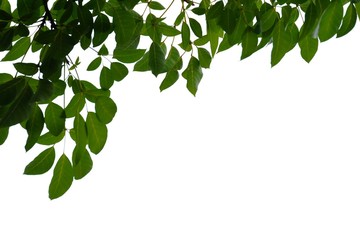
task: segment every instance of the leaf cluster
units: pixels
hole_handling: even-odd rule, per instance
[[[62,196],[70,187],[74,179],[81,179],[89,173],[93,165],[92,158],[94,154],[99,154],[105,145],[108,133],[107,126],[113,119],[117,111],[116,103],[111,99],[111,89],[115,83],[121,81],[127,77],[130,71],[150,72],[156,77],[161,77],[160,91],[167,89],[181,79],[185,80],[187,89],[195,96],[203,76],[203,69],[209,68],[214,57],[218,53],[230,49],[234,46],[241,46],[240,59],[245,59],[267,45],[272,45],[271,66],[277,65],[287,53],[298,45],[302,58],[309,63],[317,52],[319,42],[324,42],[335,36],[342,37],[353,29],[360,14],[359,1],[337,0],[227,0],[203,0],[196,2],[189,0],[173,0],[166,3],[149,0],[56,0],[48,7],[48,1],[38,0],[17,0],[15,5],[8,0],[0,0],[0,50],[3,54],[2,62],[12,62],[14,69],[0,73],[0,145],[5,142],[12,126],[19,124],[26,130],[28,136],[25,145],[26,152],[37,144],[48,146],[26,166],[24,173],[31,175],[44,174],[54,167],[49,189],[49,197],[53,199]],[[79,67],[81,63],[80,58],[72,59],[70,54],[79,50],[97,53],[85,69],[99,72],[98,78],[85,80],[80,77]],[[68,136],[74,143],[71,157],[56,148]],[[69,100],[65,102],[65,93]]]

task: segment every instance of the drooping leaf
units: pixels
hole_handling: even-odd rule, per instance
[[[49,132],[46,133],[40,136],[37,142],[38,144],[45,145],[53,145],[59,142],[64,138],[65,134],[65,130],[64,130],[57,136],[55,136]]]
[[[166,71],[165,58],[165,54],[163,50],[157,43],[153,42],[150,47],[149,54],[149,66],[152,72],[155,76]]]
[[[287,31],[286,33],[283,21],[284,20],[280,20],[275,27],[273,31],[273,46],[271,54],[271,65],[272,67],[279,63],[281,60],[290,49],[291,45],[291,36]]]
[[[63,195],[71,187],[73,179],[73,168],[70,161],[69,160],[65,154],[63,154],[58,160],[54,169],[53,176],[50,183],[49,188],[49,198],[52,200],[57,198]]]
[[[198,86],[200,82],[203,75],[202,70],[200,63],[198,59],[194,57],[191,57],[191,58],[186,69],[183,71],[182,75],[187,81],[187,89],[195,96],[198,89]]]
[[[201,67],[205,68],[209,68],[212,60],[211,54],[204,48],[198,48],[198,57]]]
[[[91,62],[90,63],[88,66],[87,71],[91,71],[95,70],[100,66],[101,62],[102,62],[101,57],[98,57],[96,58]]]
[[[321,18],[319,27],[319,31],[318,35],[321,42],[323,42],[329,39],[334,36],[337,32],[341,24],[343,13],[343,7],[341,1],[342,0],[333,0],[328,6],[325,10]]]
[[[257,49],[257,45],[258,39],[257,35],[252,30],[248,29],[244,34],[242,40],[242,49],[241,60],[246,58],[253,54]]]
[[[182,41],[181,45],[184,50],[187,50],[188,45],[189,47],[190,41],[190,29],[187,23],[185,22],[183,22],[181,30],[181,37]]]
[[[162,91],[172,86],[179,78],[179,74],[177,70],[172,69],[166,73],[166,75],[159,88],[160,88],[160,91]]]
[[[169,52],[168,56],[167,56],[165,61],[166,69],[173,70],[171,69],[179,70],[182,68],[183,64],[183,62],[179,52],[176,47],[171,47],[170,51]]]
[[[107,67],[104,66],[101,71],[100,76],[100,84],[101,88],[106,90],[109,89],[110,89],[114,82],[114,79],[112,75],[112,71]]]
[[[25,146],[25,150],[27,151],[31,149],[37,142],[42,132],[44,125],[44,117],[42,111],[39,106],[35,106],[26,123],[26,128],[28,135],[27,141]]]
[[[81,155],[80,155],[77,153],[79,150],[76,146],[73,151],[73,155],[72,159],[73,161],[73,166],[74,178],[77,180],[81,179],[87,175],[91,170],[93,165],[93,162],[89,153],[86,149],[80,151],[83,151]],[[80,156],[79,158],[76,156]],[[76,161],[76,165],[75,163]]]
[[[107,130],[106,125],[99,121],[96,114],[93,112],[88,112],[88,114],[86,120],[86,124],[88,136],[88,144],[89,148],[92,153],[97,154],[102,150],[105,144],[107,137]]]
[[[191,29],[193,32],[197,37],[201,37],[203,36],[202,29],[200,24],[197,20],[193,18],[189,18],[189,21]]]
[[[79,113],[83,108],[85,105],[85,98],[83,93],[76,93],[72,98],[68,104],[65,108],[65,112],[66,118],[76,117],[74,116]]]
[[[55,136],[59,135],[65,128],[65,113],[64,109],[55,103],[51,102],[52,103],[49,103],[45,111],[45,123],[49,131],[50,132]]]
[[[46,173],[53,165],[55,158],[55,151],[54,147],[51,147],[43,151],[31,162],[27,165],[24,171],[24,174],[29,175],[36,175]]]
[[[5,56],[2,60],[3,61],[12,61],[17,59],[21,57],[26,53],[30,46],[30,39],[29,37],[26,37],[22,38],[15,43],[11,49]]]
[[[102,123],[107,124],[111,122],[115,115],[117,111],[117,107],[115,103],[111,98],[107,97],[100,97],[96,99],[95,106],[96,114],[98,118]]]
[[[337,33],[337,38],[341,37],[345,35],[351,31],[354,27],[356,23],[357,14],[356,13],[356,9],[353,4],[349,4],[349,5],[347,9],[341,26]]]
[[[38,65],[37,65],[33,63],[27,63],[19,62],[14,64],[15,69],[20,73],[31,76],[37,73],[38,71]]]
[[[113,57],[120,61],[120,62],[127,63],[133,63],[140,59],[144,54],[145,53],[145,49],[134,49],[122,50],[118,48],[117,47],[114,51]]]
[[[9,128],[7,127],[3,128],[0,128],[0,145],[2,145],[6,140],[8,136],[9,132]]]
[[[124,64],[117,62],[112,62],[110,66],[110,71],[111,69],[113,79],[116,81],[120,81],[124,79],[128,74],[129,72],[127,68]]]
[[[309,63],[312,59],[316,53],[318,48],[318,40],[317,38],[313,38],[310,36],[308,36],[299,41],[299,46],[301,50],[301,55],[304,60]]]

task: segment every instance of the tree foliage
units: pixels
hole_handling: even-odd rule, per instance
[[[2,62],[12,62],[13,69],[2,69],[0,75],[0,145],[5,142],[12,126],[19,124],[27,131],[25,147],[27,152],[37,144],[48,146],[25,167],[24,173],[30,175],[43,174],[53,169],[53,175],[49,188],[49,197],[53,199],[62,196],[70,187],[74,179],[81,179],[92,170],[92,156],[99,154],[105,145],[108,133],[107,127],[117,112],[117,107],[111,96],[111,89],[115,83],[124,80],[130,71],[150,72],[156,77],[161,78],[160,91],[167,89],[180,79],[185,80],[187,89],[195,96],[203,76],[203,69],[210,67],[212,60],[216,54],[238,45],[243,49],[239,58],[244,59],[250,56],[267,45],[272,45],[271,58],[271,66],[277,65],[289,51],[298,45],[303,59],[309,63],[317,51],[319,42],[324,42],[335,36],[342,37],[353,29],[360,14],[360,6],[357,0],[230,0],[226,1],[218,0],[174,0],[170,1],[136,0],[17,0],[16,5],[7,0],[0,0],[0,50],[3,54]],[[77,50],[97,52],[95,57],[86,68],[88,72],[98,71],[100,76],[89,79],[82,79],[78,70],[81,63],[79,58],[75,58],[70,54]],[[72,156],[68,156],[54,147],[65,140],[66,136],[74,141]]]

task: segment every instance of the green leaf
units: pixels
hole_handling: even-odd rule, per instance
[[[328,6],[325,10],[321,18],[319,27],[319,31],[318,35],[321,42],[323,42],[329,39],[334,36],[337,32],[341,24],[343,13],[343,9],[342,4],[340,0],[333,0]]]
[[[271,65],[272,67],[279,63],[281,60],[290,49],[291,45],[291,37],[289,33],[285,31],[283,20],[280,20],[276,25],[273,31],[273,46],[271,54]]]
[[[194,34],[198,37],[202,37],[203,33],[202,34],[202,29],[200,23],[196,20],[192,18],[189,18],[189,20],[190,26]]]
[[[0,128],[0,145],[2,145],[6,140],[8,136],[9,132],[9,128],[7,127],[3,128]]]
[[[316,25],[318,18],[316,7],[314,4],[315,3],[310,3],[310,4],[307,9],[305,15],[305,21],[302,27],[301,33],[300,36],[300,40],[310,34],[311,36],[312,37],[314,29]]]
[[[79,113],[80,113],[83,108],[85,105],[85,98],[83,93],[76,93],[72,98],[68,104],[65,108],[65,112],[66,118],[76,117],[74,116]]]
[[[140,59],[144,54],[145,53],[145,49],[134,49],[122,50],[118,48],[117,47],[114,51],[113,57],[120,61],[120,62],[127,63],[133,63]]]
[[[187,81],[187,89],[195,96],[200,82],[203,75],[199,60],[194,57],[191,57],[191,58],[186,69],[183,71],[182,75]]]
[[[244,34],[242,40],[242,49],[241,60],[242,60],[248,57],[254,53],[257,49],[258,38],[256,33],[255,33],[250,29],[248,29]]]
[[[127,68],[124,64],[116,62],[112,62],[110,68],[110,69],[112,73],[112,77],[113,77],[115,81],[120,81],[124,79],[128,74],[129,72]]]
[[[108,68],[104,66],[101,71],[100,76],[100,84],[101,88],[106,90],[109,89],[110,89],[114,82],[114,79],[112,75],[112,71]]]
[[[177,70],[171,70],[169,71],[168,71],[165,77],[160,86],[160,91],[162,91],[172,86],[178,79],[179,78],[179,74]]]
[[[49,103],[45,111],[45,122],[49,132],[55,136],[59,135],[65,128],[65,112],[62,107],[52,102],[50,103]]]
[[[5,73],[0,73],[0,85],[2,85],[4,83],[9,81],[13,79],[13,76],[11,74]]]
[[[104,42],[107,38],[109,35],[111,31],[111,24],[109,19],[106,15],[102,14],[99,14],[96,19],[94,23],[94,30],[93,45],[94,47],[98,46]]]
[[[96,99],[95,106],[96,114],[98,118],[102,123],[107,124],[111,122],[115,115],[117,111],[117,107],[115,103],[111,98],[107,97],[100,97]]]
[[[351,31],[354,27],[356,23],[357,14],[356,13],[356,9],[353,4],[349,4],[349,5],[347,9],[341,26],[337,33],[337,38],[341,37],[345,35]]]
[[[205,68],[209,68],[212,60],[211,54],[205,49],[203,48],[198,48],[198,56],[200,63],[201,67]]]
[[[165,8],[162,4],[156,1],[150,1],[148,5],[150,9],[157,10],[164,10]]]
[[[150,47],[149,54],[149,66],[152,72],[155,76],[166,71],[165,58],[165,54],[163,50],[157,43],[153,42]]]
[[[261,30],[262,32],[266,32],[268,30],[273,27],[277,18],[277,12],[272,8],[268,10],[263,14],[261,15],[260,20],[260,24]]]
[[[69,160],[65,154],[63,154],[59,159],[54,169],[53,176],[50,183],[49,188],[49,198],[51,199],[55,199],[61,196],[71,187],[73,179],[73,168],[70,161]]]
[[[166,69],[172,70],[172,69],[176,70],[180,70],[182,68],[183,62],[178,50],[174,47],[172,46],[167,57],[165,61]]]
[[[182,46],[185,51],[187,47],[190,43],[190,29],[186,22],[183,22],[181,32]]]
[[[92,71],[97,69],[100,65],[102,61],[101,57],[98,57],[93,60],[92,61],[88,66],[87,69],[87,71]]]
[[[42,111],[39,106],[35,106],[26,123],[26,128],[28,135],[27,141],[25,147],[26,151],[30,150],[37,142],[40,136],[44,126],[44,117]]]
[[[92,153],[97,154],[102,150],[106,142],[107,136],[107,130],[106,125],[102,123],[98,120],[97,115],[93,112],[89,112],[86,119],[86,124],[88,136],[88,144],[89,148]]]
[[[42,152],[31,162],[27,165],[24,171],[24,174],[29,175],[34,175],[43,174],[47,172],[53,165],[55,158],[55,151],[54,147],[50,147]]]
[[[9,28],[2,31],[0,31],[0,51],[4,51],[9,49],[11,47],[14,34],[14,30],[13,28]]]
[[[165,23],[161,22],[160,22],[157,27],[158,29],[163,35],[173,37],[171,36],[176,36],[182,33],[174,27],[166,25]]]
[[[98,52],[98,55],[108,55],[109,53],[109,52],[105,44],[103,45],[102,45]]]
[[[304,60],[309,63],[312,59],[316,53],[318,48],[318,40],[317,38],[313,38],[310,36],[308,36],[299,41],[299,46],[301,50],[301,55]]]
[[[3,61],[12,61],[17,59],[21,57],[26,53],[30,46],[30,38],[28,37],[24,37],[17,41],[7,54],[5,56],[2,60]]]
[[[151,70],[149,66],[149,52],[146,52],[141,59],[137,62],[136,63],[134,66],[133,71],[141,71],[139,72],[149,71]]]
[[[234,30],[236,25],[236,21],[237,15],[235,10],[230,8],[225,8],[221,15],[219,20],[219,24],[224,31],[229,34],[231,34]]]
[[[15,69],[20,73],[31,76],[37,73],[38,71],[38,65],[37,65],[33,63],[27,63],[19,62],[14,64]]]
[[[26,120],[29,116],[35,104],[32,100],[34,95],[30,86],[26,82],[25,78],[20,77],[13,79],[15,80],[19,79],[24,82],[24,84],[20,84],[16,91],[15,97],[12,102],[4,107],[0,106],[0,128],[7,127],[17,124]]]
[[[77,159],[76,159],[79,154],[77,153],[78,149],[79,148],[75,147],[73,153],[73,158],[72,156],[73,161],[73,165],[74,177],[76,180],[82,179],[84,177],[91,171],[93,164],[93,162],[89,153],[86,149],[80,151],[83,151],[79,158]],[[76,165],[75,163],[76,161]]]
[[[37,143],[43,145],[53,145],[59,142],[64,138],[65,134],[65,130],[64,130],[57,136],[55,136],[49,132],[46,133],[40,136]]]

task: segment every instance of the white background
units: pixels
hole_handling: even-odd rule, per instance
[[[360,109],[359,48],[360,36],[358,27],[346,37],[321,44],[318,53],[309,65],[302,60],[296,48],[276,67],[270,68],[270,46],[240,63],[240,50],[233,49],[216,57],[210,70],[205,71],[196,99],[186,91],[185,80],[180,80],[171,88],[159,94],[158,87],[162,79],[157,79],[149,74],[132,74],[116,86],[112,95],[118,104],[118,114],[109,127],[109,138],[104,150],[94,158],[94,167],[91,173],[81,181],[75,181],[69,191],[61,198],[53,201],[48,200],[47,189],[53,171],[41,176],[22,176],[24,167],[37,155],[42,147],[25,154],[24,148],[26,136],[19,128],[12,129],[9,139],[0,149],[0,239],[58,240],[63,239],[184,240],[234,239],[255,240],[274,239],[279,240],[360,239],[360,233]]]

